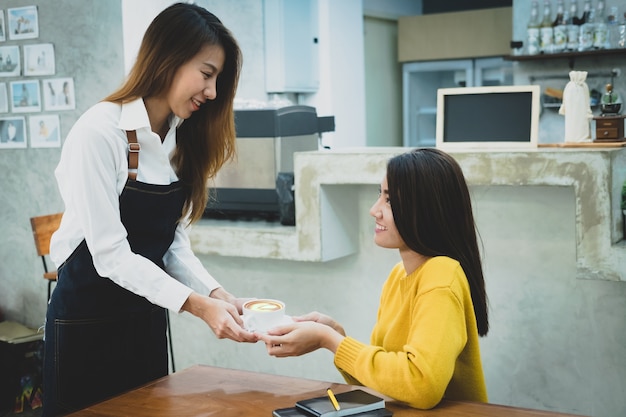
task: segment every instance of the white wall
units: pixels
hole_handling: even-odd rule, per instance
[[[422,0],[363,0],[364,15],[366,16],[386,19],[397,20],[398,17],[402,16],[421,15],[423,10]]]
[[[301,103],[315,106],[319,116],[335,115],[335,133],[323,135],[324,145],[334,148],[366,146],[365,123],[365,89],[363,39],[363,13],[361,0],[345,0],[341,1],[319,0],[320,44],[320,87],[318,93],[303,97]]]
[[[402,67],[397,58],[397,38],[398,28],[397,21],[370,17],[366,16],[364,22],[365,59],[366,65],[365,77],[366,85],[365,89],[366,101],[366,124],[367,146],[402,146]]]

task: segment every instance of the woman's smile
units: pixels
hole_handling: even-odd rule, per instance
[[[376,222],[375,229],[375,233],[379,233],[383,232],[387,230],[387,227],[385,227],[377,223]]]
[[[199,108],[205,103],[193,98],[191,100],[195,111],[199,110]]]

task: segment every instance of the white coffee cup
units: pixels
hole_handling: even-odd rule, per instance
[[[282,301],[271,299],[253,299],[243,304],[243,316],[244,326],[247,330],[252,331],[265,332],[273,327],[277,326],[284,323],[287,317],[285,314],[285,305]]]

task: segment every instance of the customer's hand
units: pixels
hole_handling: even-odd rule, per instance
[[[182,309],[200,318],[207,323],[218,338],[227,338],[239,342],[247,342],[254,343],[259,340],[258,335],[248,331],[243,328],[243,322],[239,314],[238,308],[235,304],[213,296],[206,296],[195,293],[192,293],[184,304]],[[232,301],[236,300],[233,296]]]
[[[342,326],[329,316],[315,311],[314,312],[308,313],[304,315],[298,316],[292,316],[293,320],[297,322],[308,321],[312,321],[329,326],[342,335],[345,336],[345,332]]]
[[[338,346],[345,336],[341,335],[329,326],[324,324],[313,321],[300,321],[270,329],[266,334],[259,334],[259,339],[265,342],[268,353],[273,356],[280,357],[299,356],[316,350],[320,348],[326,348],[334,353]]]

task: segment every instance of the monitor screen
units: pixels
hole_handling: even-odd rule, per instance
[[[438,89],[436,127],[436,146],[442,148],[523,148],[536,147],[537,143],[540,103],[540,87],[536,85],[506,86],[451,88]]]

